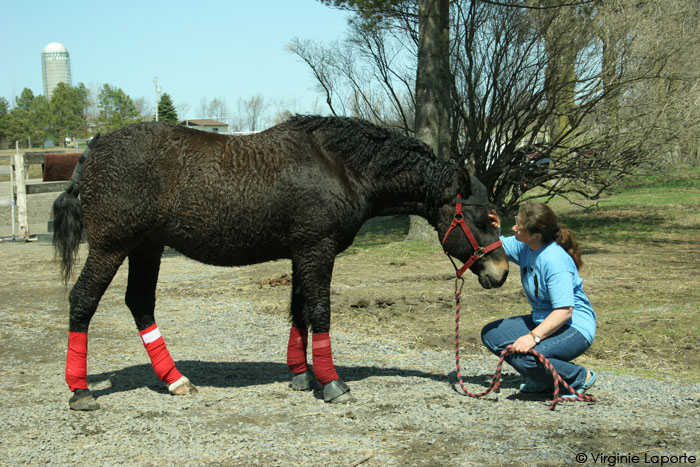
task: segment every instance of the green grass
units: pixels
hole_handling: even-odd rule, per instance
[[[387,216],[389,217],[377,218],[371,220],[364,225],[358,234],[348,252],[356,252],[360,249],[381,245],[388,243],[401,241],[405,238],[409,228],[409,220],[408,216]]]
[[[664,175],[652,175],[631,177],[625,180],[610,193],[611,197],[600,202],[602,207],[610,206],[673,205],[677,204],[692,207],[700,207],[700,168],[674,168]]]
[[[405,241],[409,228],[409,216],[388,216],[386,217],[372,219],[364,225],[349,248],[340,255],[339,257],[357,255],[376,258],[387,257],[392,257],[397,260],[409,260],[442,250],[437,242],[419,241]]]
[[[700,167],[676,166],[669,169],[663,173],[651,175],[641,175],[629,177],[623,181],[613,192],[619,194],[632,189],[651,189],[655,190],[662,189],[672,189],[691,188],[700,189]]]
[[[597,206],[584,210],[573,206],[564,200],[553,200],[550,204],[560,215],[562,221],[576,232],[582,240],[612,243],[621,241],[630,242],[665,241],[683,238],[684,234],[692,230],[700,229],[700,168],[676,167],[663,174],[634,176],[624,180],[600,200]]]

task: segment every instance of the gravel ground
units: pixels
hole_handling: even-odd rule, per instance
[[[109,288],[91,325],[88,382],[102,408],[97,412],[81,413],[68,410],[69,392],[63,379],[67,314],[66,293],[50,263],[53,250],[43,244],[0,244],[6,285],[0,297],[3,313],[1,328],[3,415],[1,420],[0,462],[6,464],[114,464],[159,465],[184,464],[267,465],[352,465],[363,460],[365,465],[572,464],[586,455],[589,463],[609,464],[593,456],[639,455],[642,462],[668,456],[698,456],[700,425],[700,385],[663,382],[601,371],[593,394],[600,400],[595,403],[561,403],[554,412],[548,411],[548,397],[524,397],[517,392],[519,378],[507,369],[501,395],[475,400],[457,393],[453,353],[413,348],[389,325],[371,332],[347,324],[347,316],[332,330],[337,370],[351,387],[357,401],[346,405],[326,404],[313,393],[291,391],[284,361],[288,325],[278,296],[287,292],[256,286],[254,282],[287,271],[286,262],[231,269],[205,266],[174,254],[164,258],[159,289],[159,324],[179,369],[199,387],[199,394],[173,397],[154,375],[123,300],[125,267]],[[482,391],[495,368],[497,358],[485,354],[464,355],[462,362],[467,385],[474,391]]]
[[[597,403],[560,403],[554,412],[548,410],[549,397],[519,395],[520,378],[506,367],[501,392],[476,401],[457,392],[453,352],[412,346],[413,337],[398,331],[391,320],[376,320],[364,327],[352,319],[357,311],[345,306],[334,311],[333,348],[338,371],[358,401],[344,405],[325,404],[319,394],[291,391],[285,360],[288,325],[285,311],[289,287],[261,287],[260,282],[289,272],[288,261],[231,269],[205,266],[172,253],[164,256],[158,292],[157,320],[178,368],[199,388],[198,394],[173,397],[155,376],[123,300],[126,268],[122,268],[105,295],[90,327],[88,382],[102,409],[94,412],[75,412],[68,409],[69,392],[63,377],[67,336],[67,291],[59,279],[51,248],[41,243],[25,244],[7,242],[0,244],[4,283],[0,296],[0,350],[4,365],[0,368],[3,416],[0,420],[0,464],[115,465],[294,465],[485,465],[638,464],[660,465],[665,460],[694,466],[700,456],[700,384],[671,383],[602,371],[592,391]],[[481,393],[492,375],[498,358],[485,353],[470,352],[461,358],[465,382],[472,391]],[[354,291],[346,278],[357,265],[341,259],[337,263],[333,289],[334,304]],[[55,195],[30,196],[30,212],[44,213]],[[383,271],[364,274],[369,282],[382,282]],[[387,280],[384,294],[391,297],[393,284]],[[446,296],[450,293],[451,282],[442,278]],[[47,222],[35,215],[37,230]]]

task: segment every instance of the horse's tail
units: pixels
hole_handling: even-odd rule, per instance
[[[84,227],[81,204],[79,197],[80,177],[83,164],[99,135],[98,133],[90,142],[87,149],[80,157],[72,175],[68,188],[54,201],[52,209],[54,234],[53,243],[56,255],[61,261],[61,270],[64,281],[67,283],[71,276],[75,259],[83,234]]]

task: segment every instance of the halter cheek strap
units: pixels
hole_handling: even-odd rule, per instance
[[[458,278],[461,278],[462,274],[477,261],[490,252],[502,246],[502,242],[499,240],[485,247],[480,247],[477,241],[465,221],[462,211],[462,198],[458,192],[457,198],[455,215],[442,241],[443,248],[454,267]],[[446,241],[450,233],[458,226],[461,228],[469,241],[474,251],[471,257],[465,262],[461,268],[458,268],[452,257],[445,248]]]

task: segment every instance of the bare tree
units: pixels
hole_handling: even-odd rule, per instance
[[[616,101],[620,130],[624,132],[635,131],[644,134],[644,150],[652,152],[658,161],[667,163],[699,161],[700,108],[698,104],[700,97],[700,38],[696,32],[700,23],[700,10],[694,0],[660,0],[656,2],[634,2],[630,0],[618,0],[604,5],[601,11],[613,32],[622,65],[620,72],[622,79],[636,76],[640,78],[630,83]]]
[[[201,98],[196,113],[197,118],[208,118],[227,122],[230,118],[230,112],[228,107],[224,98],[215,97],[209,101],[205,98]]]
[[[331,48],[326,48],[315,44],[311,41],[303,41],[298,38],[294,38],[286,47],[287,51],[298,55],[310,68],[317,82],[317,87],[320,93],[324,96],[326,104],[333,115],[338,115],[334,106],[334,102],[336,95],[337,82],[334,64],[335,60],[332,55]]]
[[[451,2],[450,62],[452,67],[452,156],[459,160],[473,159],[486,185],[493,189],[492,199],[507,211],[531,197],[578,194],[593,200],[622,177],[641,166],[659,161],[675,145],[677,153],[697,153],[698,35],[689,32],[696,29],[698,13],[691,0],[644,2],[628,0],[593,1],[535,0],[515,1],[458,0]],[[344,43],[322,47],[296,40],[290,48],[311,67],[333,113],[357,115],[414,132],[409,114],[417,107],[412,79],[398,79],[407,68],[415,70],[417,43],[415,1],[334,1],[359,12],[350,36]],[[361,6],[369,5],[382,14],[365,12]],[[402,49],[402,54],[387,52]]]
[[[188,114],[190,110],[190,105],[186,102],[179,102],[176,106],[176,108],[178,115],[183,116]]]
[[[208,102],[206,98],[201,98],[196,113],[197,118],[201,118],[200,119],[209,117],[209,106]]]
[[[350,24],[350,36],[343,42],[338,42],[323,46],[298,39],[293,40],[288,46],[288,50],[297,55],[308,65],[317,81],[318,87],[333,115],[352,115],[399,129],[407,134],[413,134],[415,121],[415,89],[417,42],[413,40],[405,41],[405,29],[397,28],[398,19],[380,21],[376,19],[359,16]],[[417,15],[415,11],[401,10],[403,20],[411,22],[417,30]]]
[[[227,122],[230,118],[230,112],[225,100],[226,99],[215,97],[209,102],[208,109],[208,117],[217,120],[223,121]]]
[[[235,113],[230,124],[232,131],[260,131],[268,126],[268,118],[267,111],[269,106],[265,101],[263,96],[259,94],[246,99],[239,98],[237,104]]]
[[[522,201],[533,197],[578,194],[594,200],[610,185],[647,159],[628,139],[624,144],[614,136],[612,128],[601,125],[598,116],[604,97],[599,41],[595,40],[592,24],[596,12],[590,4],[552,8],[557,3],[551,0],[534,3],[542,9],[524,9],[473,2],[461,2],[455,6],[457,21],[454,43],[459,52],[455,55],[456,97],[461,100],[456,107],[455,122],[458,128],[460,153],[473,156],[482,180],[493,189],[492,200],[506,210],[511,210]],[[622,88],[618,85],[608,90],[607,98],[613,98]]]
[[[267,111],[266,115],[273,115],[268,118],[269,124],[274,125],[282,123],[287,120],[293,115],[301,112],[309,114],[318,115],[322,114],[327,111],[326,107],[318,96],[310,102],[302,102],[296,97],[279,97],[267,106]]]
[[[152,107],[145,97],[138,98],[134,98],[133,101],[139,116],[140,121],[149,121],[153,119],[154,112]]]
[[[258,94],[247,99],[239,99],[238,104],[238,114],[244,128],[249,131],[258,131],[264,128],[267,124],[265,113],[268,107],[262,95]]]
[[[293,116],[292,112],[286,109],[282,110],[278,110],[272,118],[272,123],[273,125],[277,125],[282,123],[286,121]]]

